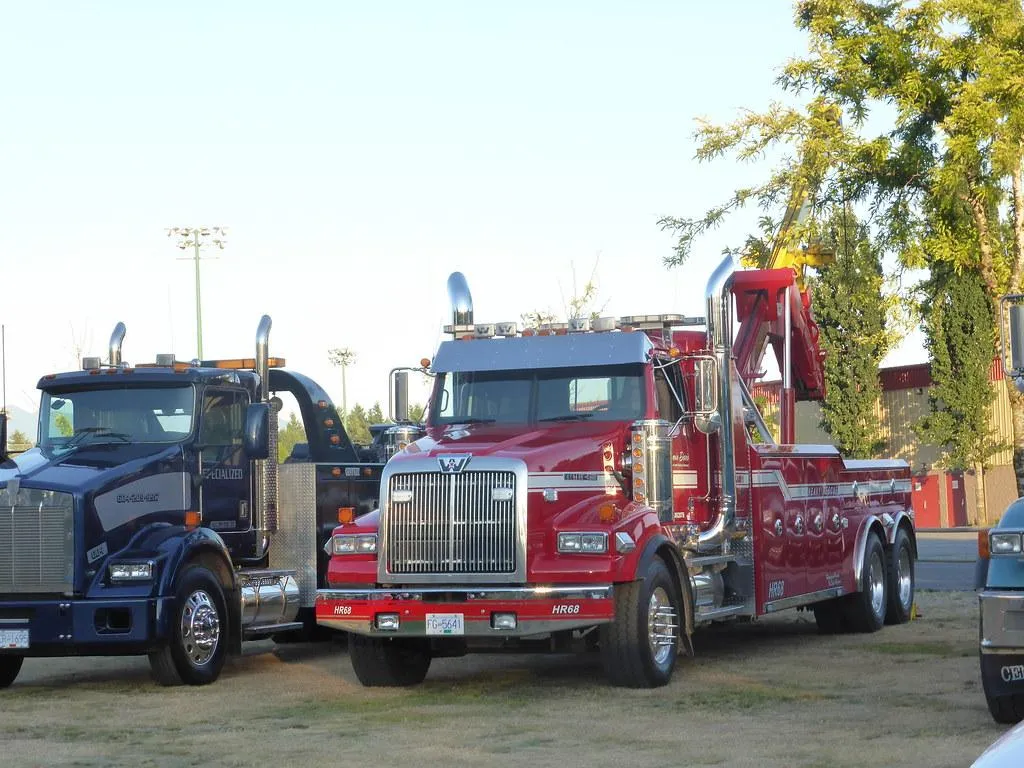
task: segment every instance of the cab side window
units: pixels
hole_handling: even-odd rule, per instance
[[[655,371],[655,389],[659,418],[674,423],[678,422],[682,416],[683,410],[676,396],[682,397],[682,391],[678,365],[673,365],[666,368],[660,368]]]
[[[209,390],[204,394],[199,440],[200,444],[207,446],[234,446],[243,444],[244,420],[248,398],[245,393],[236,391]]]

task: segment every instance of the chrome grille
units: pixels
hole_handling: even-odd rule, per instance
[[[57,593],[70,594],[73,590],[74,550],[73,500],[72,494],[25,489],[16,495],[13,505],[5,490],[0,501],[0,593]]]
[[[384,529],[387,571],[391,574],[481,574],[509,575],[517,573],[516,474],[510,471],[469,471],[456,474],[425,472],[393,474],[390,479]],[[412,493],[408,501],[395,501],[396,490],[400,496]]]

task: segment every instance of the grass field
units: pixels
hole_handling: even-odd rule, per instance
[[[719,627],[697,633],[695,658],[681,658],[673,683],[662,689],[636,691],[605,686],[597,656],[477,656],[436,661],[424,685],[409,689],[364,689],[355,679],[343,646],[251,644],[243,657],[230,660],[221,679],[211,687],[163,689],[150,682],[145,658],[29,659],[16,685],[0,693],[0,766],[388,766],[608,766],[723,766],[833,768],[860,766],[967,766],[1006,728],[991,721],[981,692],[977,655],[977,608],[974,593],[919,593],[920,619],[870,635],[819,637],[811,614],[793,611],[748,625]]]

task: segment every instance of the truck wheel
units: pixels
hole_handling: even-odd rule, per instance
[[[881,629],[884,624],[888,599],[888,589],[885,562],[885,551],[876,533],[870,533],[867,539],[862,567],[862,581],[860,585],[860,591],[847,597],[846,623],[852,632],[873,632]]]
[[[425,678],[431,662],[431,656],[426,641],[412,639],[368,637],[361,635],[352,635],[349,645],[349,653],[356,676],[363,685],[369,687],[388,687],[409,686],[421,683]]]
[[[9,687],[16,679],[22,667],[24,657],[20,655],[12,655],[0,654],[0,689]]]
[[[889,554],[888,573],[888,603],[885,620],[885,624],[900,624],[909,622],[914,601],[915,583],[913,552],[909,537],[903,528],[897,531],[893,545]]]
[[[986,700],[991,715],[996,723],[1012,725],[1024,720],[1024,696],[1017,694],[994,696],[989,696],[986,692]]]
[[[228,625],[225,599],[219,581],[206,567],[198,566],[188,568],[179,576],[171,618],[171,637],[168,644],[149,654],[152,675],[160,685],[202,685],[211,683],[217,679],[224,665],[227,647],[226,636]]]
[[[676,585],[665,563],[655,556],[641,581],[615,585],[615,617],[612,623],[601,625],[599,641],[604,669],[610,683],[617,686],[638,688],[663,686],[669,682],[676,662],[680,640],[679,633],[681,602]]]
[[[841,633],[846,630],[845,615],[846,609],[843,597],[830,599],[813,605],[815,619],[819,633],[828,635]]]

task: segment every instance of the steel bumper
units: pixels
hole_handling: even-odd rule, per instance
[[[332,628],[363,635],[421,637],[431,636],[504,637],[522,637],[590,626],[611,621],[615,617],[612,585],[576,585],[552,587],[473,587],[374,589],[326,589],[316,591],[316,623]],[[428,631],[428,619],[440,615],[459,616],[461,631]],[[495,628],[494,614],[515,614],[515,628]],[[382,615],[398,616],[398,629],[380,629],[377,622]]]
[[[28,630],[28,648],[0,647],[0,652],[29,656],[48,656],[122,654],[141,653],[158,644],[167,635],[165,598],[103,599],[52,599],[26,600],[0,599],[0,630]],[[15,637],[14,632],[4,637]]]

